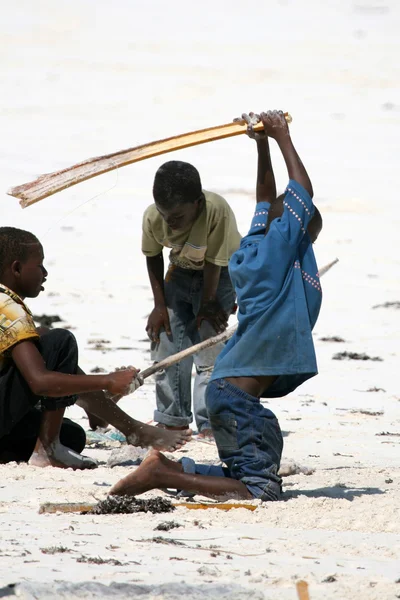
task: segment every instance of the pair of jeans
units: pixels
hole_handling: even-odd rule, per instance
[[[211,428],[205,402],[205,393],[215,361],[224,346],[220,343],[183,360],[156,374],[156,395],[157,409],[154,414],[154,420],[168,426],[187,426],[193,421],[191,388],[193,362],[196,370],[193,388],[193,410],[198,431]],[[171,335],[167,335],[164,330],[160,332],[160,342],[152,345],[152,360],[158,362],[169,356],[216,335],[216,332],[209,322],[203,320],[199,330],[195,321],[201,305],[203,290],[203,271],[178,268],[171,269],[164,286],[166,303],[170,320]],[[227,267],[222,267],[216,296],[223,309],[229,316],[234,309],[235,297]]]
[[[9,363],[0,374],[0,440],[4,435],[11,433],[13,429],[30,410],[37,405],[43,410],[55,410],[69,406],[75,403],[77,398],[75,395],[56,398],[52,397],[41,397],[34,394],[12,360],[10,359]],[[74,335],[68,331],[61,329],[48,330],[36,343],[48,370],[61,372],[67,374],[76,374],[78,365],[78,347]]]
[[[262,405],[259,399],[250,395],[224,379],[217,379],[209,383],[206,396],[208,412],[220,459],[227,467],[197,464],[186,457],[182,459],[182,465],[185,472],[211,476],[226,476],[243,482],[253,497],[266,501],[274,501],[280,498],[282,481],[278,474],[283,447],[283,439],[278,421],[273,413]]]

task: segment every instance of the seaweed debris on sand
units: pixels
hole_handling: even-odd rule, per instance
[[[99,502],[89,511],[85,511],[85,514],[94,514],[98,515],[103,514],[128,514],[142,512],[161,513],[172,512],[175,508],[169,499],[160,497],[145,499],[139,499],[129,496],[108,496],[106,499]]]

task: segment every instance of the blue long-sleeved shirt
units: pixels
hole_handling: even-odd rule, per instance
[[[290,180],[283,200],[284,210],[282,216],[272,221],[268,232],[265,236],[270,203],[264,202],[258,203],[248,235],[242,239],[240,247],[232,256],[229,265],[229,272],[237,294],[238,310],[238,328],[218,357],[210,380],[228,377],[273,375],[278,376],[273,385],[266,390],[262,397],[276,397],[288,394],[303,382],[317,373],[317,367],[312,332],[320,310],[322,295],[317,266],[307,227],[314,213],[314,207],[311,197],[303,187],[294,180]]]

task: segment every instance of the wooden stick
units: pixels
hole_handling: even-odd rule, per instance
[[[193,346],[166,358],[156,363],[140,372],[139,377],[143,380],[157,372],[167,368],[172,365],[202,350],[213,346],[219,343],[228,341],[234,334],[238,325],[236,324],[229,328],[224,332],[216,336],[210,338]],[[335,260],[322,267],[319,272],[320,276],[321,277],[335,265],[338,261],[337,257]]]
[[[296,583],[296,588],[299,600],[310,600],[309,594],[308,591],[308,583],[305,581],[301,580]]]
[[[74,185],[99,175],[124,166],[159,155],[188,147],[242,134],[246,132],[247,126],[246,121],[236,121],[236,122],[187,133],[106,155],[88,159],[71,167],[51,173],[42,175],[35,180],[9,189],[7,193],[12,196],[19,198],[22,208],[26,208],[32,204]],[[253,126],[255,131],[264,129],[261,121]],[[289,124],[292,120],[291,116],[285,112],[285,118]]]
[[[321,277],[335,265],[339,260],[337,257],[336,259],[324,266],[319,270],[319,276]]]
[[[88,512],[96,506],[96,504],[90,503],[56,503],[48,502],[40,505],[39,510],[39,514],[51,514],[59,512],[64,513],[73,513]],[[252,511],[256,510],[257,506],[258,505],[242,503],[212,503],[172,502],[172,505],[177,508],[182,507],[190,509],[206,509],[213,508],[226,511],[236,508],[243,508]]]
[[[257,505],[241,503],[201,503],[181,502],[173,503],[174,506],[178,508],[180,507],[184,507],[188,509],[208,509],[213,508],[226,511],[237,508],[243,508],[248,510],[253,511],[257,509]]]
[[[145,379],[153,374],[166,368],[200,351],[226,341],[232,337],[237,328],[237,323],[222,333],[203,341],[164,359],[147,368],[140,372],[140,378]]]

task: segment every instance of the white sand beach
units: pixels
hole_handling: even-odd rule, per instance
[[[188,131],[229,122],[244,111],[281,108],[293,115],[293,140],[311,176],[325,226],[315,248],[319,266],[339,257],[339,263],[321,280],[325,298],[314,333],[320,374],[289,396],[269,403],[285,434],[284,457],[315,469],[315,473],[284,478],[284,501],[228,511],[176,509],[173,513],[120,515],[38,514],[43,502],[97,502],[131,467],[106,467],[116,441],[107,448],[88,447],[86,454],[101,460],[98,470],[83,472],[9,464],[0,466],[0,596],[15,595],[24,598],[207,598],[296,600],[296,581],[307,580],[311,600],[400,599],[400,391],[398,382],[400,326],[400,223],[397,188],[400,125],[399,60],[400,4],[395,0],[334,0],[329,2],[277,0],[247,6],[235,1],[188,3],[89,0],[62,2],[20,0],[3,6],[1,22],[0,165],[1,223],[33,231],[43,242],[49,276],[45,292],[28,304],[35,315],[58,315],[78,339],[83,369],[111,369],[128,363],[144,369],[151,363],[144,327],[153,302],[140,245],[142,212],[151,201],[152,178],[159,165],[173,157],[194,163],[200,171],[204,187],[223,194],[236,213],[240,231],[245,234],[253,211],[256,165],[255,144],[243,136],[157,157],[95,178],[22,210],[16,199],[5,194],[8,188],[86,159]],[[148,379],[142,389],[120,401],[123,408],[137,418],[150,422],[155,405],[154,382]],[[216,446],[194,440],[174,456],[217,462]],[[278,186],[282,191],[288,181],[283,161],[273,146]],[[333,360],[334,354],[345,351],[366,354],[383,360]],[[66,415],[89,427],[82,411],[74,406]],[[174,520],[180,526],[169,531],[154,530],[161,522]],[[345,341],[321,341],[336,335]]]

